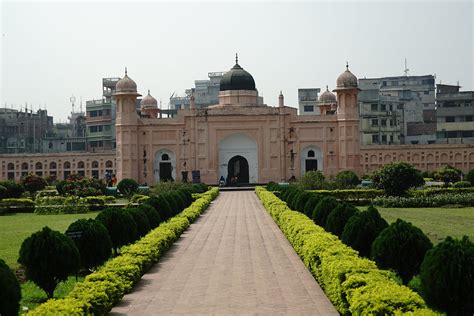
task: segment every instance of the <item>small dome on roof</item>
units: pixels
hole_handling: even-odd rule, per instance
[[[348,63],[346,66],[346,71],[341,74],[337,79],[337,88],[357,88],[358,86],[358,82],[356,76],[350,72],[348,68],[349,68]]]
[[[335,94],[334,94],[328,90],[328,86],[326,86],[326,91],[321,94],[319,98],[319,102],[322,103],[334,103],[336,102],[336,98]]]
[[[150,90],[148,90],[148,94],[141,100],[141,108],[157,108],[158,106],[157,100],[150,94]]]
[[[127,75],[127,69],[125,69],[125,75],[122,79],[117,82],[116,87],[116,93],[136,93],[137,91],[137,86],[135,82]]]
[[[220,91],[235,90],[256,90],[255,86],[255,82],[251,74],[243,69],[238,63],[238,58],[236,54],[236,63],[231,70],[224,74],[220,82]]]

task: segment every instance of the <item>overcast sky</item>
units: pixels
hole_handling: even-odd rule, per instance
[[[161,2],[12,2],[0,0],[1,20],[1,107],[24,108],[25,102],[35,110],[45,106],[56,121],[64,121],[71,110],[70,97],[75,94],[77,106],[81,96],[85,107],[85,100],[101,98],[101,78],[122,76],[126,65],[130,77],[137,82],[139,93],[145,94],[148,88],[165,108],[173,91],[182,96],[185,89],[193,86],[196,79],[207,79],[208,72],[229,70],[234,64],[235,52],[239,53],[239,64],[253,75],[258,89],[268,105],[277,105],[279,90],[283,91],[286,105],[297,106],[297,88],[317,87],[334,89],[337,76],[345,70],[345,63],[349,60],[350,70],[359,78],[403,75],[404,59],[408,58],[409,75],[436,74],[436,82],[455,84],[458,80],[465,90],[474,90],[473,1],[373,2],[350,1],[346,2],[200,2],[173,3]]]

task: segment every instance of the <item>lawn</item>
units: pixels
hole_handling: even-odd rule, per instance
[[[78,219],[87,218],[93,218],[99,213],[95,212],[94,213],[78,214],[50,215],[36,215],[31,213],[0,216],[0,258],[4,260],[11,268],[15,269],[19,266],[17,261],[19,250],[24,239],[28,237],[33,233],[41,229],[45,226],[63,233],[71,223]]]
[[[385,208],[377,207],[380,213],[385,220],[390,223],[394,222],[398,218],[411,223],[421,229],[434,244],[441,242],[448,236],[459,238],[466,234],[472,242],[474,239],[474,207],[458,208]],[[360,209],[366,209],[366,207],[360,207]]]

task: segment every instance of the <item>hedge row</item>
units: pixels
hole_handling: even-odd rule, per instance
[[[325,196],[331,196],[339,200],[349,201],[368,200],[376,198],[376,197],[383,196],[384,194],[383,190],[373,189],[343,189],[341,190],[309,190],[308,192],[316,193]]]
[[[213,188],[181,213],[162,224],[134,244],[122,248],[121,255],[108,261],[97,271],[87,276],[83,282],[77,284],[65,299],[52,299],[41,305],[28,314],[33,315],[105,315],[133,286],[150,267],[159,260],[161,256],[170,246],[208,206],[219,193],[219,188]]]
[[[82,197],[70,196],[66,197],[60,196],[45,196],[41,197],[37,197],[36,200],[35,214],[41,215],[58,214],[69,214],[86,213],[90,211],[96,211],[105,208],[105,204],[112,203],[116,199],[111,196],[92,196]]]
[[[35,207],[35,203],[33,200],[26,198],[8,198],[0,200],[0,215],[1,215],[9,213],[30,213],[34,212]]]
[[[391,196],[385,197],[378,197],[374,199],[371,204],[384,207],[397,207],[401,208],[416,207],[438,207],[447,205],[451,205],[474,206],[474,193],[446,193],[442,194],[432,195],[429,194],[424,196],[420,195],[412,197],[397,197]]]
[[[446,194],[448,193],[453,194],[470,193],[474,193],[474,187],[449,187],[447,188],[433,188],[418,190],[413,190],[409,191],[410,196],[416,197],[423,196],[423,197],[434,196],[440,194]]]
[[[371,260],[359,257],[357,252],[344,244],[335,236],[327,232],[322,228],[316,225],[304,214],[289,209],[286,203],[277,198],[274,194],[258,186],[256,192],[263,204],[280,228],[327,295],[338,311],[344,315],[350,314],[359,315],[374,314],[378,315],[407,313],[429,315],[437,315],[429,309],[424,301],[419,295],[408,288],[397,283],[395,275],[391,272],[378,269],[375,263]]]

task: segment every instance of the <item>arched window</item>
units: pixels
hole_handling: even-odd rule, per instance
[[[53,170],[57,168],[57,166],[56,162],[51,162],[50,165],[50,170]]]
[[[310,158],[314,158],[315,157],[315,153],[314,150],[309,150],[307,156]]]
[[[163,154],[162,157],[162,161],[168,161],[169,159],[169,155],[167,154]]]
[[[71,167],[71,166],[70,162],[66,161],[65,163],[64,161],[64,169],[70,169]]]
[[[28,170],[28,163],[25,162],[24,164],[23,162],[21,166],[23,167],[21,167],[23,171],[24,170]]]
[[[51,141],[48,146],[49,146],[49,149],[53,149],[53,144]]]
[[[42,169],[42,163],[41,162],[37,162],[35,165],[35,169],[40,170],[38,169]]]
[[[106,160],[106,168],[112,168],[113,166],[113,165],[112,161],[108,160],[107,162]]]
[[[78,166],[79,169],[83,169],[84,167],[84,162],[80,161],[79,161],[77,166]]]
[[[92,164],[92,168],[98,168],[99,167],[99,163],[97,161],[93,161]]]
[[[14,170],[14,164],[13,163],[9,163],[7,167],[8,170]]]

